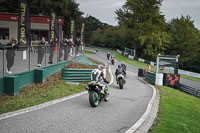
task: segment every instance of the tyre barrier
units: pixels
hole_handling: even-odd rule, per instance
[[[90,82],[91,80],[91,73],[93,69],[77,69],[67,68],[63,68],[62,71],[61,78],[62,80],[66,80],[70,82]]]
[[[138,70],[138,77],[145,77],[145,70],[140,68]]]

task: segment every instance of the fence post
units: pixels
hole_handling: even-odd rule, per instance
[[[4,48],[3,50],[3,76],[4,78],[5,74],[4,68],[5,70],[4,65],[5,61],[4,60],[5,57],[4,52]]]
[[[198,89],[196,87],[195,91],[196,89],[195,94],[196,98],[198,94]]]
[[[30,51],[31,46],[29,46],[29,51],[28,49],[29,53],[29,72],[31,68],[30,64],[31,65],[30,61],[31,63],[30,58],[30,53],[31,49]]]
[[[45,68],[46,66],[46,58],[47,46],[45,46]]]

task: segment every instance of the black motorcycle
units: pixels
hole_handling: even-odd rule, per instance
[[[94,81],[89,82],[87,85],[89,87],[85,89],[88,90],[89,94],[89,101],[91,106],[93,107],[97,107],[98,105],[102,100],[107,101],[108,101],[108,96],[109,92],[108,94],[109,87],[107,84],[106,86],[103,94],[101,91],[102,89],[100,88],[98,83]]]
[[[107,60],[111,59],[110,58],[110,55],[108,53],[107,55]]]
[[[123,74],[119,74],[119,76],[118,74],[116,80],[117,78],[117,84],[119,85],[120,89],[123,89],[123,87],[126,81],[125,82],[125,78]]]
[[[115,62],[114,58],[111,58],[111,63],[113,66]]]

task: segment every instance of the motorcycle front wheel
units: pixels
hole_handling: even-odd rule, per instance
[[[89,97],[89,101],[91,106],[93,107],[97,107],[99,103],[99,96],[96,92],[92,91],[91,93],[90,91]]]
[[[120,89],[123,89],[123,82],[124,84],[123,79],[119,79],[119,85]]]

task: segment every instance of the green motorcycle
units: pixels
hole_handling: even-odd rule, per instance
[[[101,88],[97,82],[93,81],[90,82],[86,85],[89,86],[85,89],[88,90],[89,94],[89,101],[91,106],[93,107],[97,107],[98,105],[102,100],[107,101],[108,101],[109,90],[109,86],[107,84],[106,86],[103,94],[101,91],[102,90]]]

